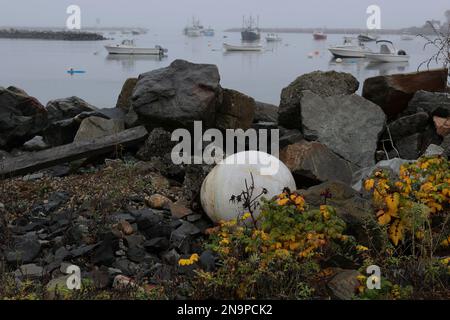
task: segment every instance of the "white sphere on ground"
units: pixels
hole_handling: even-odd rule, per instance
[[[240,195],[246,188],[246,181],[249,188],[252,186],[252,176],[254,183],[254,197],[260,194],[265,188],[268,192],[263,197],[269,199],[281,193],[286,188],[292,190],[296,189],[295,181],[289,169],[277,158],[264,152],[256,151],[244,151],[230,156],[218,164],[209,174],[203,182],[200,195],[202,206],[209,217],[215,222],[232,220],[242,214],[244,209],[242,203],[229,201],[234,196]],[[254,212],[255,218],[259,215],[259,208]]]

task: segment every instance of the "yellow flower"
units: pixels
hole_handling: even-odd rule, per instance
[[[386,214],[383,210],[379,210],[377,213],[378,223],[381,225],[386,225],[391,221],[391,217],[387,212]]]
[[[327,206],[325,205],[321,205],[320,207],[320,211],[324,219],[326,220],[330,219],[330,213]]]
[[[251,214],[248,212],[244,214],[241,219],[244,221],[251,218]]]
[[[197,254],[192,254],[190,258],[186,259],[180,259],[178,262],[179,265],[182,266],[188,266],[192,265],[197,262],[199,261],[199,255]]]
[[[188,266],[193,264],[190,259],[180,259],[178,263],[181,266]]]
[[[398,180],[395,184],[396,187],[400,189],[404,188],[403,187],[403,183],[399,181]]]
[[[299,206],[303,206],[305,203],[305,201],[303,197],[301,196],[297,196],[295,200],[295,204]]]
[[[219,244],[225,246],[229,244],[231,242],[226,238],[222,239],[219,243],[221,243]]]
[[[424,232],[422,230],[418,230],[415,234],[416,239],[421,240],[424,238]]]
[[[442,241],[441,241],[440,245],[441,243],[441,246],[445,247],[449,247],[450,243],[450,236],[447,237],[447,238]]]
[[[375,179],[368,179],[367,181],[366,179],[364,186],[367,191],[369,191],[373,189],[375,181],[373,180]]]
[[[289,201],[289,199],[288,199],[284,198],[286,199],[281,199],[277,201],[277,203],[279,206],[283,206],[287,204]]]
[[[366,281],[367,277],[363,275],[361,275],[361,274],[357,276],[357,280],[361,283],[364,283]]]
[[[194,263],[199,261],[199,255],[197,254],[192,254],[189,260],[193,262]]]
[[[445,188],[442,190],[442,194],[445,196],[450,197],[450,190],[449,188]]]
[[[370,250],[366,247],[361,245],[357,245],[356,248],[356,250],[360,252],[366,251]]]

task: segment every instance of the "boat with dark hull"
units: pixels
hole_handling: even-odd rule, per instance
[[[253,18],[251,16],[247,21],[244,16],[243,21],[243,29],[241,33],[242,42],[243,41],[247,41],[249,42],[258,41],[261,39],[261,35],[259,27],[259,21],[257,22],[255,27],[255,22]]]

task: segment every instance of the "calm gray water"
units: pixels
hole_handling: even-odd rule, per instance
[[[316,70],[332,70],[350,72],[362,82],[368,77],[384,74],[415,71],[420,63],[431,55],[432,49],[423,50],[424,39],[401,41],[399,36],[388,36],[384,38],[394,41],[398,49],[404,49],[412,56],[408,64],[389,64],[373,65],[362,59],[351,59],[339,64],[335,63],[327,49],[330,45],[341,44],[343,35],[329,35],[328,41],[314,41],[309,34],[279,34],[283,39],[282,43],[267,44],[264,52],[243,52],[225,53],[222,49],[222,42],[235,44],[240,43],[240,34],[216,32],[215,37],[187,38],[179,32],[159,32],[151,31],[147,34],[133,37],[138,45],[147,46],[161,45],[169,50],[167,57],[160,60],[152,57],[119,57],[109,56],[103,46],[109,43],[117,43],[128,36],[112,36],[116,40],[96,42],[77,42],[26,40],[8,40],[0,39],[0,86],[14,85],[23,89],[40,100],[43,104],[52,99],[75,95],[98,107],[104,108],[113,107],[125,79],[168,65],[175,59],[185,59],[193,62],[216,64],[219,68],[222,86],[238,90],[251,96],[258,100],[275,104],[279,103],[281,90],[298,76]],[[70,68],[85,70],[86,74],[71,76],[65,72]],[[311,53],[315,53],[313,58],[307,57]],[[374,43],[370,47],[377,48]]]

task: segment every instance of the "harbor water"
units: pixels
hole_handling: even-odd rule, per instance
[[[416,71],[420,64],[433,54],[432,48],[424,48],[425,40],[420,38],[410,41],[403,41],[400,36],[386,36],[382,38],[393,41],[397,49],[404,49],[411,57],[409,63],[395,63],[373,64],[364,59],[345,59],[340,63],[336,62],[328,50],[329,46],[342,44],[344,35],[328,35],[328,39],[323,41],[315,41],[311,34],[279,34],[283,41],[266,43],[263,34],[261,41],[265,48],[263,52],[223,52],[222,43],[240,44],[240,33],[216,32],[214,37],[197,37],[191,38],[184,36],[180,30],[150,30],[147,34],[134,36],[118,34],[106,34],[111,40],[104,41],[84,42],[0,39],[0,50],[2,54],[0,61],[0,86],[6,87],[12,85],[23,89],[40,100],[44,104],[53,99],[71,96],[77,96],[100,108],[114,107],[124,81],[130,77],[135,77],[142,73],[166,66],[176,59],[184,59],[192,62],[214,64],[218,66],[223,87],[235,89],[251,96],[257,100],[278,105],[282,89],[300,75],[317,70],[333,70],[351,73],[362,83],[366,78],[379,75]],[[138,46],[149,46],[160,45],[168,50],[167,57],[160,58],[152,56],[109,56],[103,46],[110,44],[115,44],[132,37]],[[86,72],[71,74],[66,71],[72,69]],[[369,48],[377,50],[376,43],[368,43]]]

